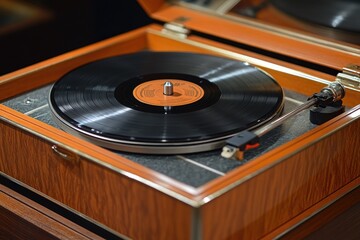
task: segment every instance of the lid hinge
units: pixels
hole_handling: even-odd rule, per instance
[[[345,86],[351,87],[355,88],[360,89],[360,65],[350,64],[349,65],[343,68],[341,73],[338,73],[336,77],[336,80]]]
[[[178,22],[172,22],[168,23],[165,23],[162,30],[162,33],[168,34],[183,39],[187,38],[190,33],[190,30],[188,29],[182,24]]]

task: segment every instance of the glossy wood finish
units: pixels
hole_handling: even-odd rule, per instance
[[[255,164],[262,165],[274,158],[276,154],[266,154],[260,157],[262,161],[250,163],[251,171],[246,174],[240,170],[229,174],[225,178],[238,178],[243,176],[244,182],[219,198],[215,199],[203,207],[203,224],[205,230],[204,239],[248,239],[258,239],[278,226],[294,217],[333,192],[357,178],[360,171],[360,164],[357,160],[360,155],[360,149],[347,147],[356,145],[360,140],[360,136],[352,136],[352,138],[343,138],[360,129],[360,120],[353,124],[345,127],[341,131],[334,133],[320,141],[316,140],[316,134],[320,138],[326,133],[326,128],[312,134],[311,139],[300,139],[287,149],[281,148],[281,155],[288,151],[291,156],[270,165],[256,166]],[[309,145],[297,153],[296,144],[301,144],[305,140]],[[223,229],[215,228],[218,219],[222,219]],[[344,144],[338,145],[339,138]],[[250,179],[246,179],[249,175],[253,175]],[[328,128],[333,128],[329,124]]]
[[[238,239],[243,237],[254,239],[264,236],[330,196],[342,188],[345,192],[351,189],[349,183],[356,180],[360,175],[359,150],[360,106],[352,107],[359,102],[359,92],[350,89],[351,94],[347,96],[347,105],[353,108],[340,116],[277,148],[239,168],[198,188],[193,188],[153,171],[104,149],[93,145],[6,107],[0,104],[0,130],[2,134],[0,156],[0,171],[47,195],[51,198],[126,236],[137,239]],[[181,40],[158,33],[159,26],[153,25],[63,55],[2,77],[0,81],[1,99],[5,99],[36,87],[53,82],[60,76],[83,63],[108,56],[146,49],[157,51],[191,51],[226,56],[241,60],[248,54],[253,57],[262,58],[262,56],[194,36]],[[266,63],[254,61],[278,78],[283,87],[303,93],[307,93],[324,86],[325,80],[331,80],[331,76],[265,57]],[[62,150],[69,151],[78,156],[78,161],[70,162],[58,156],[50,148],[55,144]],[[311,76],[317,76],[324,81],[315,81]],[[27,82],[22,87],[16,88],[20,82]],[[322,207],[327,203],[323,202],[318,208]],[[298,75],[299,71],[306,75]]]
[[[164,3],[164,0],[154,0],[150,1],[138,1],[141,5],[142,8],[149,14],[150,14],[158,10],[162,7],[165,7],[166,3]]]
[[[17,239],[21,240],[26,239],[76,239],[80,240],[87,239],[104,239],[99,236],[94,234],[83,228],[52,212],[35,202],[0,184],[0,239]]]
[[[360,239],[360,187],[357,188],[348,193],[343,198],[339,199],[326,208],[321,211],[313,217],[280,236],[280,239],[302,239],[306,237],[308,239],[317,239],[321,238],[332,239]]]
[[[10,176],[22,182],[77,211],[82,213],[124,235],[137,239],[146,239],[149,234],[155,239],[164,239],[169,237],[173,239],[188,239],[191,232],[191,208],[183,203],[129,177],[82,158],[79,162],[70,162],[58,156],[52,152],[50,143],[18,130],[10,125],[1,123],[0,127],[2,134],[0,145],[5,146],[0,155],[0,170]]]
[[[242,61],[248,62],[256,66],[265,71],[277,80],[284,88],[310,96],[324,87],[327,81],[330,82],[335,80],[334,76],[296,65],[288,62],[268,57],[249,51],[224,44],[194,35],[190,35],[187,39],[181,41],[177,41],[170,37],[166,37],[162,34],[158,34],[161,30],[161,26],[153,25],[148,29],[147,42],[148,48],[154,51],[183,51],[200,53],[218,55],[236,59]],[[345,105],[353,107],[360,103],[359,91],[348,87],[346,94],[347,97],[344,100]]]
[[[342,31],[335,28],[322,26],[316,23],[312,23],[311,21],[305,21],[300,18],[302,17],[295,17],[277,8],[275,2],[270,2],[267,4],[263,4],[267,1],[261,0],[243,0],[238,2],[227,14],[235,19],[241,18],[242,20],[246,20],[250,22],[272,27],[281,32],[285,32],[294,36],[298,36],[301,38],[307,38],[318,42],[325,41],[329,45],[333,45],[340,49],[349,49],[348,47],[353,50],[358,49],[359,45],[359,34],[351,31]],[[256,10],[256,16],[251,16],[243,17],[245,11],[255,6],[262,6]],[[324,6],[324,12],[319,12],[319,16],[323,16],[326,11],[326,6]]]
[[[354,53],[350,53],[332,48],[326,45],[321,45],[297,39],[293,37],[288,37],[267,30],[263,30],[237,21],[226,19],[222,16],[217,16],[213,14],[206,13],[175,5],[162,7],[156,11],[153,10],[149,12],[152,18],[165,22],[175,21],[178,19],[187,19],[181,23],[190,29],[211,35],[219,37],[258,48],[303,60],[340,70],[345,66],[351,63],[359,64],[360,52]],[[145,0],[137,0],[141,3],[148,2]]]

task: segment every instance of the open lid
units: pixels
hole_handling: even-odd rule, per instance
[[[307,19],[303,20],[291,12],[295,8],[287,9],[285,2],[291,2],[305,4],[313,4],[314,1],[282,0],[180,0],[173,1],[156,0],[138,0],[142,7],[153,19],[165,22],[180,21],[186,27],[191,30],[226,40],[263,51],[270,55],[290,57],[306,64],[313,64],[339,71],[344,67],[350,64],[360,65],[360,32],[335,29],[316,23],[312,23]],[[326,21],[330,19],[322,16],[324,10],[319,13],[319,20]],[[341,0],[326,0],[330,6],[332,1],[336,2]],[[360,18],[354,25],[356,31],[356,24],[360,24]],[[351,16],[359,19],[359,14]],[[334,37],[338,32],[339,38]],[[302,7],[301,11],[307,10]]]

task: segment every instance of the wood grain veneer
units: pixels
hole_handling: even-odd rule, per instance
[[[33,201],[10,189],[3,185],[0,185],[0,239],[10,239],[14,240],[33,239],[75,239],[79,240],[90,239],[103,239],[103,238],[73,223]]]
[[[0,171],[14,178],[74,210],[115,231],[135,239],[234,239],[245,238],[254,239],[264,236],[294,218],[341,188],[348,190],[347,184],[360,176],[359,153],[360,106],[352,107],[359,103],[359,92],[350,88],[347,103],[352,109],[338,117],[279,147],[233,171],[198,188],[193,188],[121,157],[102,148],[93,145],[6,107],[0,104]],[[145,49],[159,51],[177,50],[182,51],[192,51],[226,56],[241,59],[245,51],[194,36],[183,41],[154,32],[160,28],[156,25],[152,25],[60,56],[4,76],[0,78],[0,99],[5,99],[36,87],[53,82],[68,71],[84,63],[101,58]],[[272,64],[262,66],[276,77],[283,86],[304,93],[320,89],[331,76],[269,58],[263,58],[270,63],[285,66],[298,72],[288,74],[285,69],[271,69]],[[51,150],[53,144],[76,155],[78,160],[73,162],[62,159]],[[310,76],[324,77],[323,81],[315,81]],[[309,75],[296,75],[303,71]],[[27,83],[17,87],[22,81]],[[259,55],[251,55],[260,59]]]
[[[360,187],[358,187],[346,194],[341,198],[336,200],[330,205],[309,219],[294,228],[291,229],[280,236],[280,239],[305,239],[303,238],[312,239],[324,238],[329,239],[358,239],[360,236]]]
[[[188,239],[191,233],[191,207],[139,182],[82,158],[78,163],[69,162],[54,154],[51,150],[51,144],[24,132],[18,130],[10,125],[1,123],[0,128],[2,135],[0,146],[7,146],[0,152],[0,170],[10,176],[28,185],[75,210],[84,214],[126,236],[136,239],[146,239],[150,236],[154,239]]]
[[[213,200],[203,207],[202,212],[204,231],[204,239],[257,239],[261,237],[306,209],[359,176],[360,164],[357,159],[360,154],[360,149],[347,147],[354,146],[360,141],[360,135],[352,138],[343,138],[358,130],[360,126],[360,122],[344,127],[343,131],[335,133],[328,137],[309,146],[302,151],[257,174],[222,196]],[[218,218],[221,219],[222,228],[216,228]],[[338,146],[338,139],[342,139],[344,145]]]
[[[216,15],[211,15],[178,6],[169,6],[153,13],[151,16],[156,19],[166,22],[174,21],[177,19],[188,19],[182,23],[190,29],[211,35],[216,36],[240,43],[255,47],[280,54],[311,62],[316,64],[321,63],[321,65],[340,70],[349,63],[359,63],[359,53],[350,53],[325,46],[317,45],[291,37],[286,37],[270,31],[262,30],[234,21],[228,20]]]

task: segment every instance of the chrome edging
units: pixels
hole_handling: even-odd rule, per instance
[[[345,124],[333,129],[329,132],[327,134],[323,135],[315,140],[308,142],[299,148],[295,151],[292,152],[287,155],[283,156],[276,161],[258,170],[253,172],[253,173],[246,176],[221,189],[216,192],[205,197],[198,202],[200,206],[205,204],[220,196],[245,182],[266,171],[281,163],[285,160],[293,156],[307,148],[317,143],[331,135],[355,121],[360,119],[359,117],[353,119]]]

